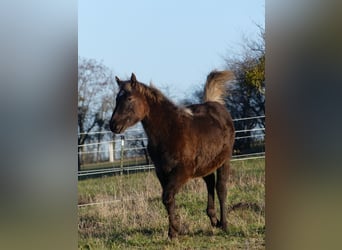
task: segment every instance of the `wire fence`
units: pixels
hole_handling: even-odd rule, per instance
[[[147,137],[140,123],[139,125],[127,130],[124,134],[115,135],[110,131],[101,131],[87,133],[93,136],[93,141],[78,146],[78,157],[80,165],[78,176],[80,177],[109,174],[124,174],[139,171],[150,170],[154,168],[153,164],[149,157],[147,150]],[[236,145],[240,141],[244,141],[248,140],[253,143],[253,150],[248,150],[242,151],[234,150],[232,161],[260,158],[265,156],[265,148],[264,144],[265,138],[265,127],[253,127],[255,128],[240,129],[235,131],[236,135]],[[256,117],[239,118],[233,120],[235,123],[248,120],[259,119],[265,119],[265,116],[254,116]],[[78,133],[83,135],[84,133]]]

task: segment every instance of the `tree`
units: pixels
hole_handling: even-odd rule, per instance
[[[263,28],[259,27],[260,31],[258,40],[246,40],[246,45],[244,49],[244,54],[242,57],[225,59],[228,68],[234,71],[236,79],[234,83],[229,88],[227,102],[227,107],[235,119],[248,117],[263,116],[265,113],[265,33]],[[256,140],[251,137],[251,131],[247,131],[243,133],[239,133],[238,137],[246,137],[242,139],[236,140],[235,146],[235,150],[241,153],[246,153],[252,151],[252,143]],[[246,120],[242,120],[235,122],[235,126],[236,130],[250,130],[254,128],[265,128],[265,119],[259,118],[260,119]]]
[[[87,141],[91,141],[94,137],[98,141],[102,140],[103,134],[99,133],[93,136],[88,133],[92,132],[100,132],[107,126],[105,121],[109,120],[111,113],[115,104],[115,99],[116,85],[114,82],[112,73],[110,69],[101,63],[93,59],[88,59],[79,57],[78,66],[78,146],[78,170],[80,170],[80,165],[81,161],[80,154],[83,150],[83,146]]]
[[[235,80],[229,84],[228,95],[226,101],[226,105],[231,114],[234,119],[259,116],[263,116],[265,113],[265,33],[263,28],[259,26],[260,31],[258,39],[254,40],[245,39],[246,43],[243,49],[243,55],[238,57],[228,57],[225,59],[226,65],[226,69],[234,71],[235,76]],[[253,144],[255,140],[252,136],[252,131],[247,131],[236,136],[245,138],[236,140],[234,147],[235,151],[239,153],[247,153],[253,151]],[[265,119],[260,118],[258,119],[244,120],[236,121],[234,125],[236,130],[249,130],[255,128],[265,128]],[[182,104],[187,105],[201,102],[203,97],[203,86],[194,91],[191,97],[182,101]]]

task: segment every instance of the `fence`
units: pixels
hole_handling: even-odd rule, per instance
[[[147,138],[140,124],[139,125],[127,130],[124,134],[116,135],[109,131],[90,132],[89,134],[96,135],[95,139],[99,141],[92,141],[86,144],[78,145],[79,149],[78,151],[81,168],[78,174],[79,177],[86,176],[118,173],[122,174],[137,171],[154,169],[154,167],[147,153]],[[236,142],[243,140],[249,140],[250,146],[249,150],[236,149],[234,152],[232,161],[247,159],[264,157],[265,151],[264,141],[265,137],[265,127],[254,127],[254,128],[236,130]],[[234,119],[234,123],[256,119],[265,119],[265,116],[258,116],[254,117]]]

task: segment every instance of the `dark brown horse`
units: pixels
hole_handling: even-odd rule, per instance
[[[172,238],[184,231],[175,213],[175,196],[180,189],[188,180],[198,177],[202,177],[206,184],[208,192],[208,198],[207,213],[212,225],[227,230],[226,209],[225,205],[227,194],[227,183],[231,156],[235,137],[233,122],[229,113],[225,107],[223,99],[226,87],[225,83],[233,78],[233,74],[229,71],[213,71],[208,75],[205,87],[203,103],[184,107],[177,106],[166,97],[157,89],[138,82],[133,72],[130,80],[123,81],[115,77],[120,89],[116,99],[116,106],[110,122],[110,129],[115,133],[122,133],[127,128],[141,121],[148,137],[148,151],[155,166],[156,173],[162,187],[162,200],[169,215],[169,237]],[[214,204],[215,186],[220,205],[220,220],[217,219]],[[217,174],[215,179],[215,169]]]

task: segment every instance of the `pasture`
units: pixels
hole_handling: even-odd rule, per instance
[[[152,171],[127,175],[120,175],[82,180],[78,181],[78,204],[86,205],[78,207],[78,223],[79,249],[265,249],[265,159],[233,161],[231,165],[230,176],[228,184],[228,234],[217,228],[212,228],[205,211],[207,204],[207,191],[203,179],[194,179],[187,183],[176,196],[177,212],[181,222],[187,226],[189,232],[173,240],[168,240],[168,219],[166,210],[161,201],[161,194],[162,190],[153,169]],[[219,211],[219,206],[216,195],[216,210]],[[242,203],[249,206],[238,206]],[[88,206],[89,202],[94,204]]]

